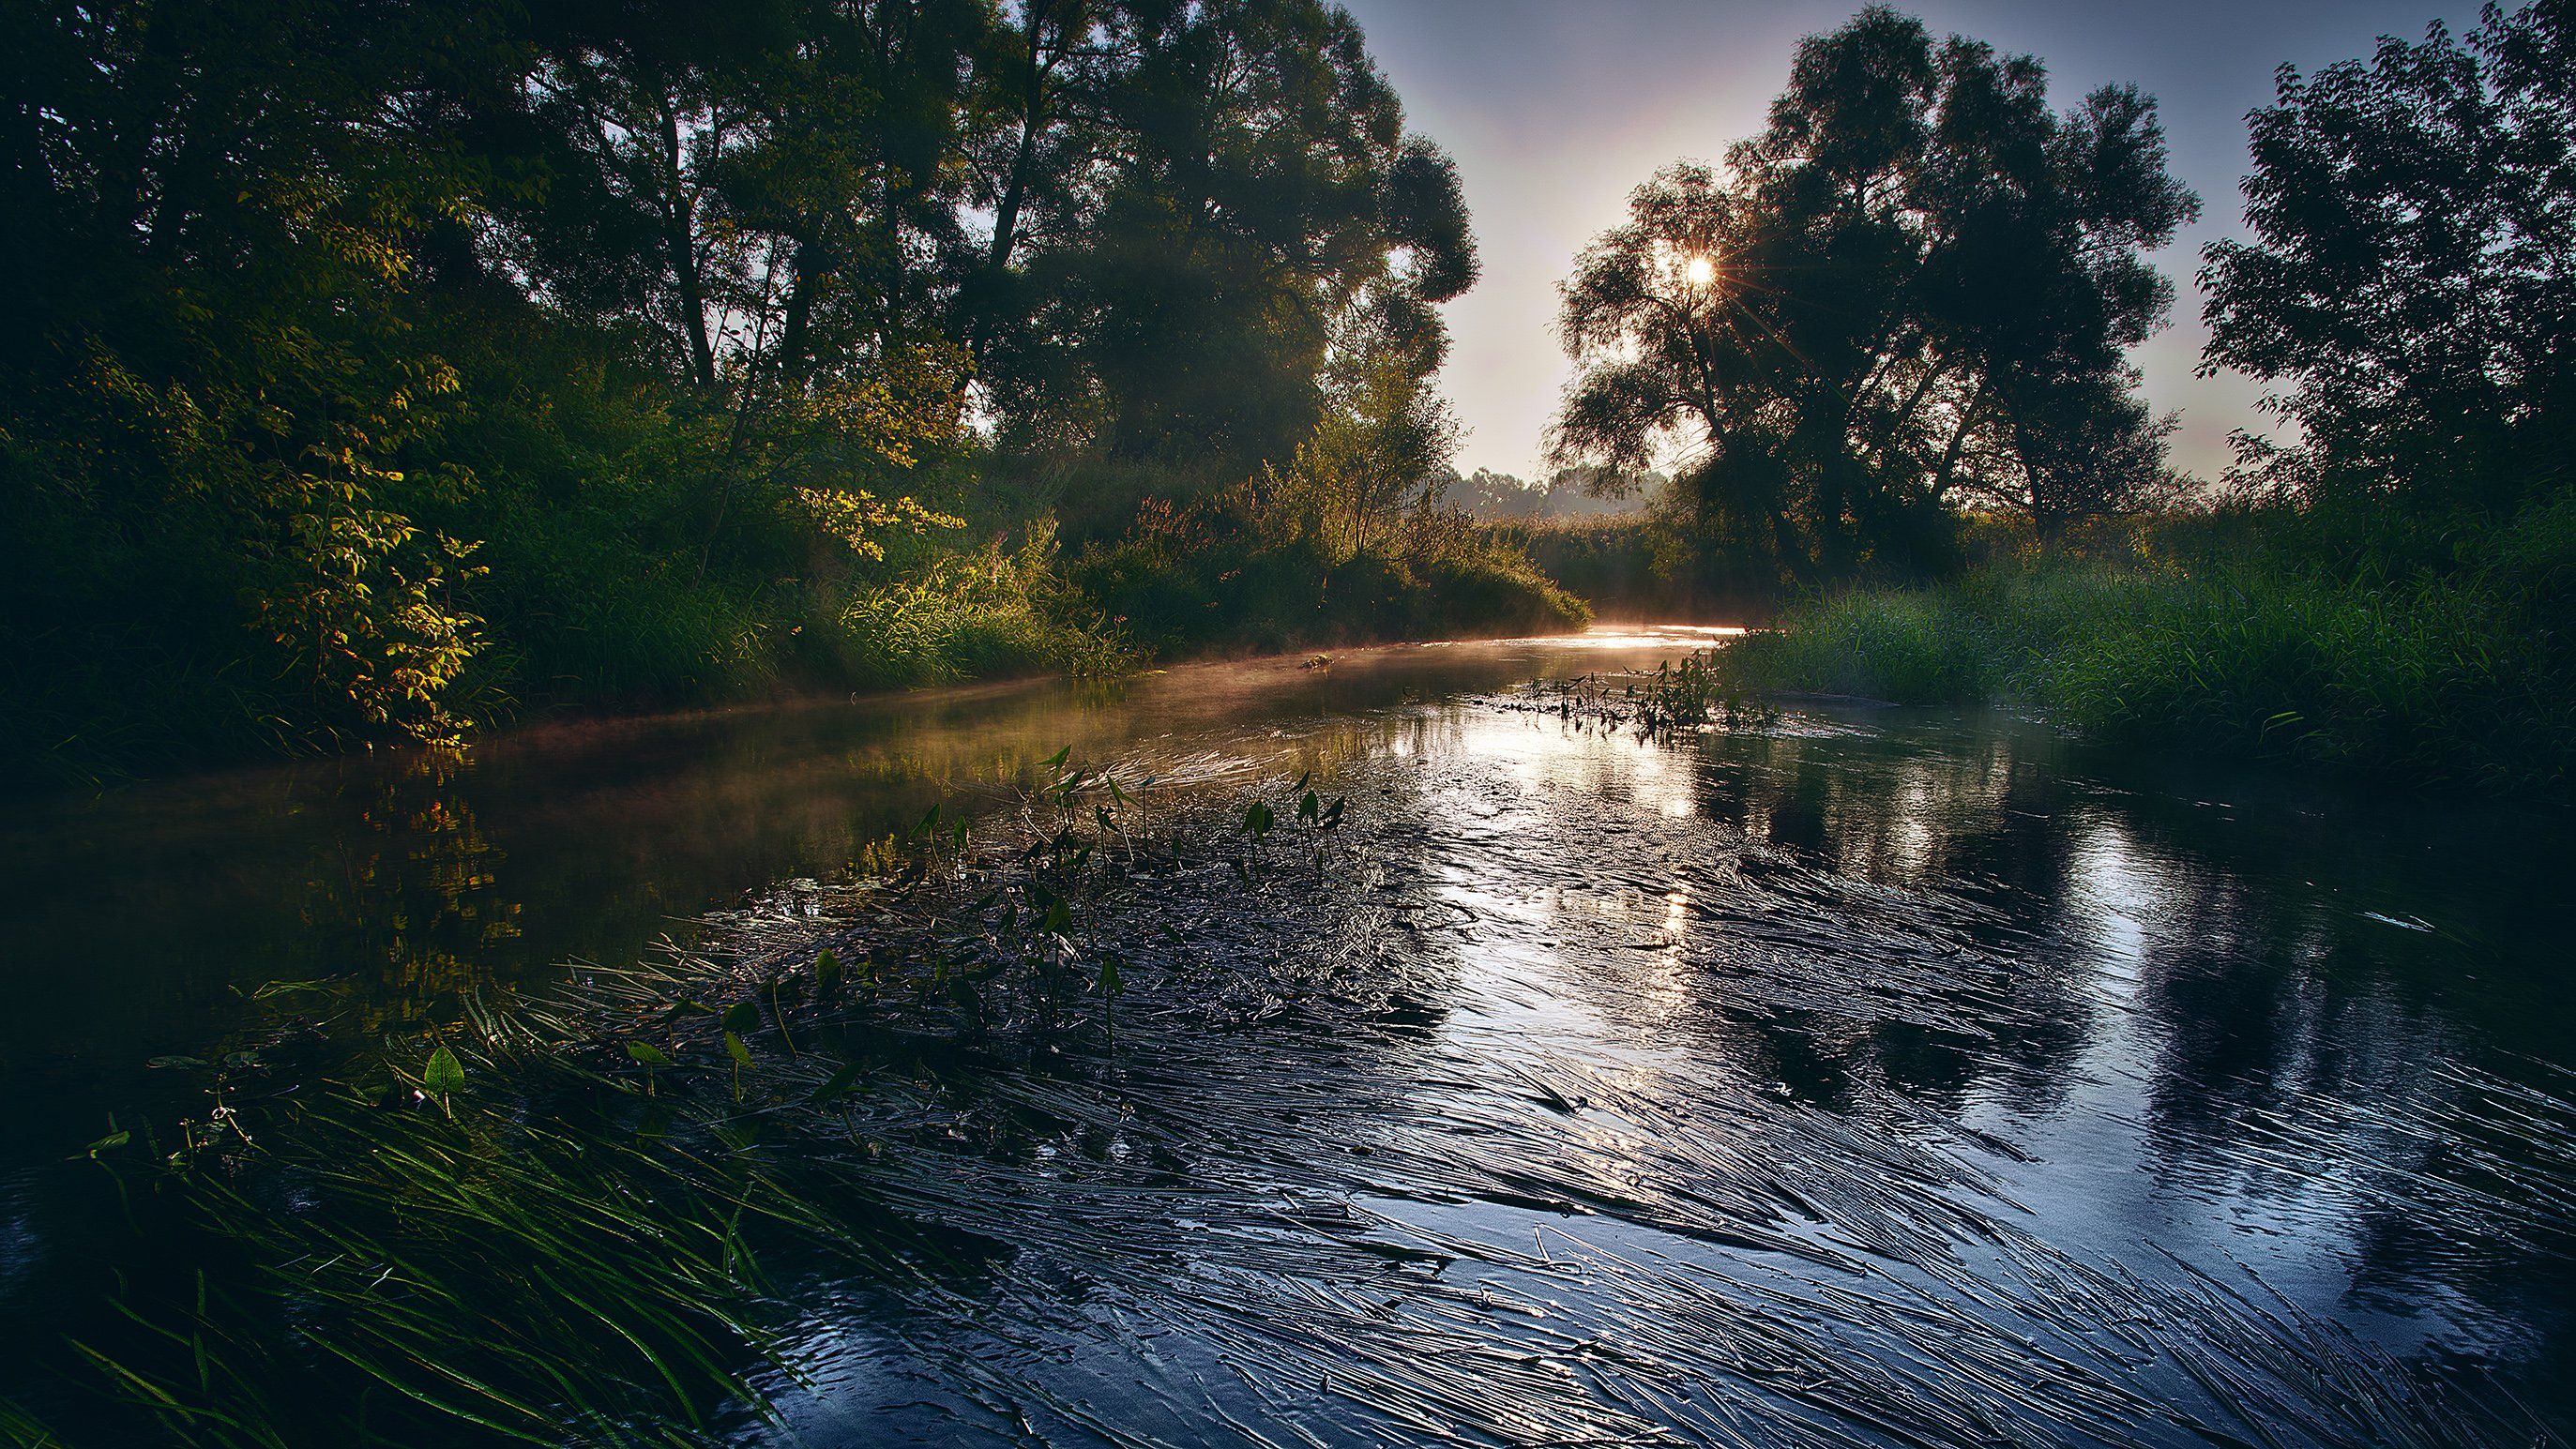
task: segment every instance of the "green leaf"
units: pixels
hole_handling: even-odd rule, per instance
[[[1051,756],[1040,762],[1040,767],[1049,770],[1059,769],[1068,761],[1070,752],[1069,743]]]
[[[1123,989],[1123,981],[1118,958],[1113,955],[1103,955],[1096,989],[1105,997],[1114,999]]]
[[[124,1129],[118,1129],[88,1145],[87,1152],[90,1157],[95,1158],[102,1152],[112,1150],[126,1146],[131,1141],[131,1131]]]
[[[865,1069],[859,1062],[851,1062],[840,1068],[807,1098],[808,1105],[821,1106],[845,1094],[859,1081]]]
[[[728,1008],[722,1015],[722,1026],[728,1033],[746,1036],[757,1031],[760,1020],[756,1005],[749,1001],[742,1001]]]
[[[1266,802],[1255,800],[1247,810],[1244,819],[1245,829],[1257,839],[1265,835],[1276,823],[1275,814]]]
[[[844,967],[831,947],[825,947],[819,954],[815,963],[815,972],[818,996],[827,998],[837,995],[843,983]]]
[[[747,1067],[753,1064],[752,1052],[740,1035],[728,1029],[723,1038],[725,1049],[737,1065]]]
[[[422,1074],[423,1089],[432,1095],[444,1097],[463,1089],[466,1081],[465,1071],[460,1061],[448,1046],[442,1044],[435,1049],[425,1064]]]
[[[638,1040],[632,1040],[626,1043],[626,1049],[631,1058],[638,1063],[648,1067],[669,1067],[675,1065],[672,1058],[661,1049],[649,1043]]]

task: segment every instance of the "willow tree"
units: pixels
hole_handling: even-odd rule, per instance
[[[1765,557],[1796,578],[1924,564],[1938,555],[1948,519],[1962,505],[2012,508],[2050,535],[2075,518],[2123,507],[2160,472],[2161,427],[2137,402],[2125,351],[2164,319],[2173,288],[2146,260],[2198,207],[2169,173],[2153,101],[2131,87],[2104,87],[2063,113],[2049,108],[2043,66],[1961,37],[1937,43],[1919,21],[1873,6],[1840,30],[1804,41],[1762,133],[1729,149],[1723,169],[1688,162],[1665,169],[1632,194],[1627,222],[1594,239],[1561,289],[1560,336],[1577,368],[1550,436],[1555,461],[1634,472],[1673,455],[1712,552]]]

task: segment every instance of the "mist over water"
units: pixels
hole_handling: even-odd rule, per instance
[[[849,1170],[888,1211],[967,1245],[927,1286],[775,1264],[791,1327],[771,1390],[805,1442],[1667,1443],[2487,1442],[2567,1432],[2576,1177],[2576,1026],[2562,1002],[2564,827],[2502,808],[2103,756],[2015,718],[1823,707],[1662,742],[1534,709],[1520,682],[1642,665],[1717,641],[1703,632],[1644,632],[1183,668],[1110,692],[1047,685],[536,731],[453,760],[353,762],[138,791],[17,823],[0,847],[14,889],[0,928],[10,987],[70,1004],[0,1033],[9,1145],[0,1301],[52,1282],[67,1230],[51,1167],[120,1113],[169,1110],[182,1089],[150,1056],[246,1046],[263,984],[328,982],[318,1032],[349,1051],[452,1017],[466,989],[543,991],[566,959],[629,960],[666,931],[712,953],[865,916],[830,880],[866,845],[939,801],[993,809],[1022,765],[1064,746],[1215,821],[1250,787],[1311,772],[1349,811],[1339,854],[1281,858],[1257,883],[1188,870],[1141,879],[1087,929],[1133,956],[1113,1051],[1056,1055],[962,1048],[848,1108],[871,1147]],[[746,1417],[744,1442],[792,1442]]]

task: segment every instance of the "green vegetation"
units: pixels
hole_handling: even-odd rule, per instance
[[[304,1081],[248,1052],[241,1067],[184,1059],[206,1088],[200,1109],[170,1131],[118,1132],[92,1149],[117,1277],[111,1303],[72,1309],[12,1367],[72,1397],[78,1444],[708,1444],[734,1441],[747,1418],[780,1421],[770,1393],[797,1383],[794,1286],[819,1274],[938,1313],[952,1309],[997,1246],[978,1232],[1012,1200],[988,1169],[1014,1149],[970,1107],[979,1055],[1056,1059],[1082,1079],[1116,1072],[1122,958],[1098,918],[1146,881],[1261,882],[1292,872],[1322,879],[1346,809],[1303,778],[1205,800],[1154,798],[1058,752],[988,832],[928,812],[836,897],[846,914],[742,926],[722,962],[677,952],[637,967],[590,967],[561,989],[496,1008],[475,997],[433,1045],[362,1054]],[[1235,967],[1184,984],[1138,969],[1174,999],[1223,994]],[[31,1444],[68,1442],[0,1400],[0,1427]],[[281,1001],[281,1036],[303,1030]]]
[[[1160,648],[1280,649],[1304,642],[1349,642],[1481,632],[1549,632],[1579,625],[1590,617],[1589,606],[1542,575],[1518,541],[1447,511],[1410,509],[1363,551],[1334,522],[1330,509],[1297,476],[1271,474],[1187,509],[1149,509],[1126,540],[1077,562],[1072,578],[1122,626]]]
[[[1565,628],[1590,614],[1745,619],[1863,585],[1933,592],[1803,606],[1796,641],[1756,646],[1768,678],[1914,695],[2016,692],[2110,730],[2306,741],[2289,752],[2408,763],[2548,677],[2556,531],[2576,408],[2566,191],[2576,24],[2545,2],[2301,77],[2252,118],[2251,237],[2207,249],[2207,365],[2261,378],[2297,443],[2248,436],[2222,485],[2175,476],[2128,351],[2168,319],[2175,287],[2149,260],[2201,207],[2171,174],[2153,98],[2116,84],[2055,107],[2043,65],[1876,6],[1804,43],[1760,134],[1649,179],[1563,283],[1559,331],[1573,365],[1543,487],[1452,469],[1461,431],[1432,384],[1449,346],[1439,311],[1479,269],[1455,168],[1407,119],[1350,17],[1322,0],[607,7],[47,0],[0,18],[9,288],[0,360],[0,780],[63,781],[254,753],[452,739],[506,716],[1127,666],[1151,653]],[[2255,508],[2259,548],[2160,551],[2113,579],[2087,541],[2221,507]],[[2080,656],[2051,596],[2088,589],[2172,644]],[[1962,582],[1982,534],[2026,535],[2043,564]],[[2292,678],[2156,703],[2269,658]],[[1925,652],[1900,642],[1972,616],[1978,628]]]
[[[1457,434],[1428,383],[1447,345],[1435,306],[1473,283],[1477,261],[1450,161],[1406,123],[1350,17],[1315,0],[999,6],[982,2],[603,7],[123,1],[10,6],[0,26],[9,288],[0,370],[0,779],[57,781],[258,752],[453,738],[504,715],[1127,664],[1139,639],[1183,645],[1525,625],[1579,612],[1505,548],[1463,539],[1436,499]],[[1137,590],[1088,595],[1066,561],[1101,553],[1094,577],[1125,579],[1137,516],[1188,515],[1276,590],[1227,621],[1140,615]],[[1248,516],[1245,478],[1300,478],[1295,518]]]
[[[2276,103],[2254,113],[2248,239],[2207,248],[2208,369],[2237,368],[2276,387],[2265,409],[2298,427],[2298,443],[2240,435],[2238,467],[2216,488],[2173,477],[2122,352],[2162,319],[2172,288],[2141,260],[2198,208],[2167,176],[2152,101],[2116,86],[2052,115],[2041,66],[1957,37],[1937,47],[1920,24],[1879,7],[1804,45],[1766,133],[1730,151],[1726,172],[1679,166],[1639,188],[1628,224],[1599,238],[1566,288],[1562,330],[1578,371],[1556,429],[1560,457],[1632,468],[1661,446],[1697,449],[1640,548],[1703,592],[1789,596],[1780,625],[1720,657],[1730,689],[1852,694],[1909,702],[2016,701],[2102,738],[2334,764],[2409,779],[2562,790],[2576,733],[2576,658],[2563,623],[2576,605],[2576,372],[2566,365],[2576,314],[2564,160],[2576,147],[2576,17],[2540,3],[2318,72],[2283,71]],[[1534,552],[1581,585],[1619,570],[1542,540]]]
[[[1999,560],[1939,586],[1842,592],[1790,610],[1777,631],[1747,637],[1719,658],[1737,689],[1845,694],[1903,703],[2014,702],[2104,740],[2326,764],[2410,780],[2557,792],[2569,785],[2568,762],[2576,753],[2576,646],[2563,625],[2576,601],[2576,498],[2562,498],[2497,532],[2453,541],[2475,563],[2444,570],[2361,574],[2312,554],[2311,516],[2280,509],[2169,523],[2147,535],[2147,551],[2103,549]]]

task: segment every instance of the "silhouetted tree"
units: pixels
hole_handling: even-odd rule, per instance
[[[2161,429],[2128,399],[2135,380],[2123,352],[2162,320],[2173,291],[2143,258],[2197,211],[2195,199],[2169,176],[2153,102],[2130,87],[2105,87],[2063,115],[2047,108],[2043,67],[1961,37],[1937,45],[1918,21],[1872,6],[1839,31],[1805,41],[1763,133],[1730,149],[1724,171],[1692,163],[1666,169],[1632,195],[1628,222],[1595,240],[1562,290],[1561,337],[1578,366],[1551,435],[1555,457],[1635,469],[1678,447],[1709,549],[1769,556],[1798,577],[1936,556],[1947,508],[1966,501],[2017,508],[2051,534],[2072,518],[2122,508],[2158,470]]]
[[[2258,438],[2239,439],[2251,480],[2299,492],[2327,483],[2353,492],[2508,505],[2535,479],[2564,468],[2576,408],[2576,54],[2576,4],[2541,0],[2508,15],[2493,5],[2463,43],[2436,23],[2419,44],[2385,38],[2371,60],[2335,63],[2309,77],[2283,66],[2274,104],[2251,113],[2254,172],[2244,182],[2254,242],[2220,241],[2204,252],[2210,336],[2203,371],[2231,367],[2286,387],[2263,406],[2298,426],[2304,445],[2283,451]]]

